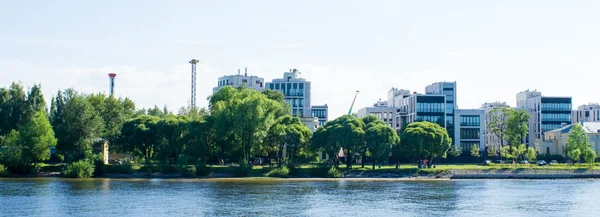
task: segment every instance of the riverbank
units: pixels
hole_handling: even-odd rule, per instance
[[[233,166],[214,166],[201,173],[194,169],[190,171],[193,166],[186,166],[163,168],[156,166],[150,169],[138,166],[124,165],[108,165],[104,169],[102,174],[95,174],[97,178],[128,179],[216,179],[232,179],[236,180],[243,179],[255,179],[276,178],[284,180],[308,181],[313,180],[362,180],[367,181],[386,180],[437,180],[460,179],[600,179],[600,168],[592,167],[570,166],[540,167],[532,165],[528,166],[508,166],[503,167],[493,166],[463,165],[440,165],[436,168],[426,169],[420,169],[407,165],[398,168],[387,166],[374,169],[356,167],[352,169],[339,168],[340,176],[331,177],[327,168],[311,166],[309,165],[291,169],[284,175],[272,176],[271,172],[279,168],[273,167],[255,167],[240,174],[240,168]],[[50,166],[35,174],[25,175],[15,175],[9,176],[16,178],[52,177],[63,177],[59,166]]]

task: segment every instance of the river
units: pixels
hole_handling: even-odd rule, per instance
[[[350,181],[344,180],[326,181],[220,180],[208,180],[116,179],[85,179],[38,178],[34,179],[0,179],[0,216],[171,216],[336,216],[544,216],[597,216],[600,211],[600,180],[476,180],[414,181]]]

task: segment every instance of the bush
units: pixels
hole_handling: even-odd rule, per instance
[[[195,177],[197,172],[197,170],[195,166],[182,166],[179,168],[180,174],[184,177]]]
[[[326,163],[321,163],[314,167],[309,169],[309,173],[311,177],[327,177],[327,174],[330,168],[330,166]]]
[[[284,167],[278,168],[272,169],[272,170],[265,174],[265,176],[270,177],[279,177],[283,178],[284,177],[288,177],[290,171],[287,166],[282,166]]]
[[[69,165],[64,173],[64,176],[68,178],[88,178],[93,176],[95,170],[95,166],[90,161],[86,160],[80,160]]]
[[[166,174],[176,174],[180,172],[178,168],[172,166],[166,165],[162,165],[160,169],[160,172]]]
[[[196,176],[208,176],[212,175],[212,167],[208,167],[204,164],[198,164],[200,165],[196,165]]]
[[[131,174],[134,172],[133,167],[131,164],[124,164],[122,165],[104,165],[100,166],[103,167],[106,174]]]
[[[104,174],[108,173],[107,170],[107,166],[109,166],[110,165],[105,165],[103,160],[99,158],[96,158],[94,161],[95,170],[94,171],[94,176],[97,177],[103,176]]]
[[[47,161],[50,163],[63,163],[64,161],[64,156],[61,154],[53,154],[49,157],[51,158]]]
[[[153,165],[146,165],[142,166],[139,170],[140,172],[147,173],[156,173],[161,171],[161,168],[157,166]]]
[[[0,164],[0,177],[6,177],[10,175],[8,170],[5,166]]]
[[[288,164],[289,174],[291,176],[298,176],[300,173],[300,168],[299,168],[292,164]]]
[[[340,178],[344,177],[343,173],[339,171],[339,170],[334,167],[332,167],[328,170],[327,175],[327,177],[332,178]]]
[[[62,164],[56,164],[54,165],[45,165],[40,167],[39,171],[42,172],[62,172],[64,169],[64,165]]]
[[[244,162],[239,164],[239,168],[238,166],[235,171],[235,175],[239,177],[245,177],[249,175],[251,170],[252,170],[252,165],[249,164]]]

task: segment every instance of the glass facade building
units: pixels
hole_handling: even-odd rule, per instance
[[[444,112],[445,104],[445,98],[446,97],[442,96],[422,95],[420,96],[416,96],[416,116],[415,121],[426,121],[439,124],[440,126],[445,127],[445,110]]]
[[[437,82],[426,87],[426,94],[445,95],[445,104],[443,108],[445,115],[445,126],[448,133],[454,142],[454,129],[455,125],[454,120],[456,105],[456,82]]]
[[[542,133],[552,130],[560,128],[564,124],[572,124],[572,99],[563,97],[542,97],[540,106],[541,112],[540,111],[541,129]]]

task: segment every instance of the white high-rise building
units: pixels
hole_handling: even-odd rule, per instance
[[[572,97],[554,97],[542,96],[541,92],[527,90],[517,94],[517,109],[524,109],[529,113],[531,117],[529,120],[529,134],[525,139],[524,143],[529,146],[538,140],[543,141],[545,132],[560,128],[566,124],[572,123]]]
[[[593,104],[591,103],[587,105],[583,105],[579,106],[577,110],[573,110],[572,115],[572,123],[587,122],[600,122],[600,104],[596,103]]]
[[[274,79],[270,82],[266,82],[266,88],[268,89],[280,91],[284,94],[284,99],[287,103],[291,105],[292,111],[292,116],[305,117],[313,117],[311,109],[311,82],[301,77],[302,73],[296,69],[292,69],[288,72],[284,72],[283,78]]]
[[[456,148],[460,147],[464,151],[470,150],[473,144],[479,147],[481,151],[485,151],[485,134],[486,120],[485,111],[482,109],[456,109],[454,115],[455,130],[454,131],[454,137],[453,141]]]
[[[264,78],[261,78],[257,76],[247,76],[247,69],[245,69],[245,73],[241,76],[239,69],[237,75],[231,75],[225,76],[218,78],[218,86],[213,88],[213,93],[217,92],[222,88],[226,86],[230,86],[236,88],[245,85],[247,88],[252,89],[259,91],[263,91],[265,88],[264,82]]]
[[[324,105],[313,105],[311,108],[312,112],[312,116],[317,117],[318,119],[318,126],[320,127],[324,125],[328,120],[328,105],[326,104]]]
[[[391,88],[389,92],[388,90],[388,98],[387,102],[389,107],[400,107],[401,105],[401,101],[404,97],[409,95],[411,94],[409,90],[399,89],[395,88]]]
[[[373,115],[384,122],[389,126],[395,129],[399,128],[399,123],[398,123],[396,118],[395,117],[397,112],[397,108],[395,107],[389,107],[387,101],[379,101],[372,106],[373,107],[368,107],[362,108],[357,111],[357,117],[360,118],[365,117],[369,115]]]

